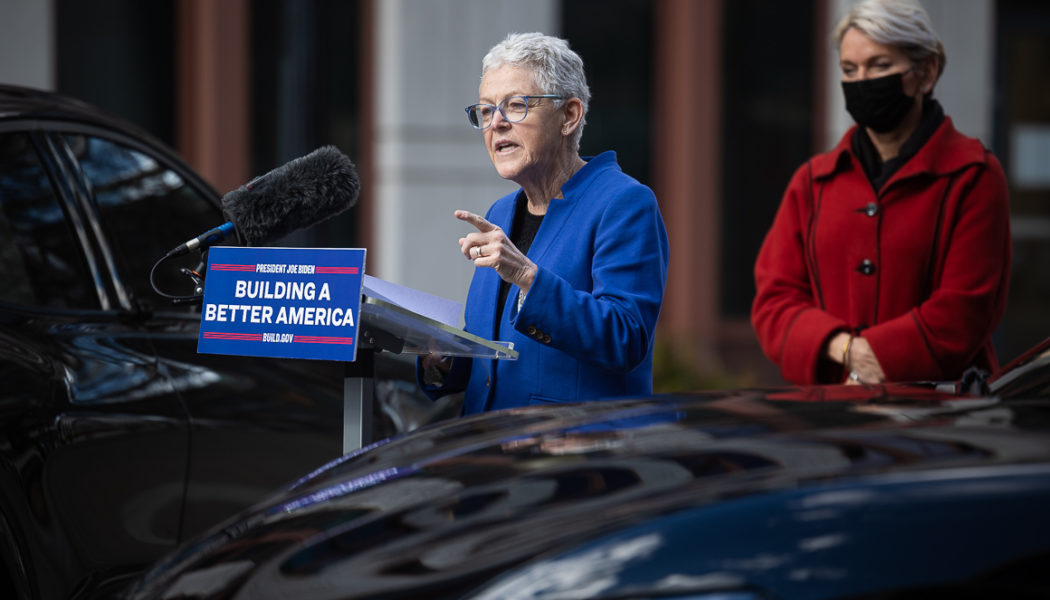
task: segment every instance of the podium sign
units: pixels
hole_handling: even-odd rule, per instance
[[[365,254],[365,249],[235,247],[215,246],[209,252],[197,352],[249,356],[347,361],[356,360]]]

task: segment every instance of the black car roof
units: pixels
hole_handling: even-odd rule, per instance
[[[0,123],[7,121],[25,121],[74,123],[104,129],[118,134],[130,142],[147,146],[173,163],[181,166],[180,170],[182,175],[195,181],[200,189],[217,199],[218,195],[213,186],[187,165],[178,153],[152,134],[131,122],[107,112],[84,101],[60,93],[22,86],[6,84],[0,84]]]
[[[0,121],[21,119],[26,120],[55,120],[96,125],[117,131],[136,139],[141,139],[161,148],[167,153],[171,150],[151,134],[131,122],[108,113],[86,102],[60,93],[16,85],[0,84]]]
[[[88,103],[58,93],[27,87],[4,84],[0,84],[0,119],[35,117],[59,117],[63,118],[78,117],[93,121],[116,121],[121,125],[125,124]]]

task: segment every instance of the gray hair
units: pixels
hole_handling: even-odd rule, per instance
[[[850,10],[839,22],[834,30],[833,37],[836,44],[840,49],[843,37],[850,28],[855,28],[880,44],[898,47],[904,51],[913,65],[918,65],[932,57],[936,57],[938,62],[937,80],[943,74],[946,61],[946,55],[943,43],[934,29],[927,13],[917,1],[909,0],[863,0],[852,6]]]
[[[578,152],[590,99],[590,93],[586,80],[583,61],[569,46],[565,40],[540,33],[512,33],[491,48],[482,61],[482,77],[491,70],[505,65],[526,68],[532,71],[535,83],[546,93],[558,94],[567,98],[574,97],[579,99],[583,106],[583,116],[570,141]]]

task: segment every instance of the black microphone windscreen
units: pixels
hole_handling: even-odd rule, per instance
[[[315,225],[344,211],[356,203],[360,189],[360,184],[353,164],[347,156],[333,146],[324,146],[304,156],[291,161],[226,194],[221,201],[224,215],[232,223],[242,244],[246,246],[263,246],[280,239],[296,230]]]

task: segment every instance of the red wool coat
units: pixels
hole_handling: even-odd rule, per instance
[[[799,384],[835,382],[845,378],[841,365],[824,358],[824,346],[837,331],[854,331],[868,340],[889,381],[956,378],[971,364],[993,371],[998,365],[990,337],[1002,317],[1006,301],[1011,257],[1007,184],[1000,163],[978,141],[958,133],[947,116],[925,145],[889,179],[876,195],[851,147],[852,128],[831,152],[815,156],[795,172],[754,265],[757,293],[752,309],[752,322],[765,354],[779,366],[784,379]]]

